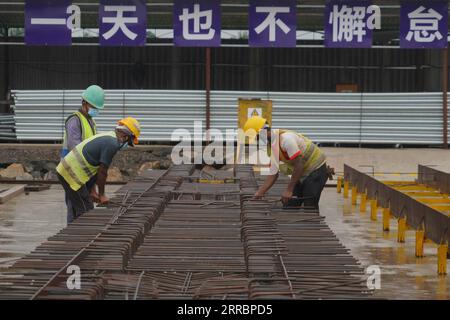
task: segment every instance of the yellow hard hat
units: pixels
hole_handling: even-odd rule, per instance
[[[133,135],[133,142],[134,144],[138,144],[138,137],[140,136],[141,132],[140,125],[138,121],[134,118],[132,117],[128,117],[123,119],[118,122],[119,125],[127,127],[131,132]]]
[[[256,138],[260,131],[264,126],[265,125],[267,120],[266,119],[259,116],[253,116],[249,118],[248,118],[244,126],[243,130],[244,128],[245,135],[249,137],[249,143],[252,143]]]

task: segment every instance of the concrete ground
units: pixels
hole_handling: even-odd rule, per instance
[[[386,173],[386,172],[395,174],[404,173],[416,173],[419,164],[431,166],[444,171],[450,172],[450,150],[436,149],[431,148],[399,149],[339,148],[327,148],[320,148],[326,153],[328,164],[335,168],[337,172],[342,172],[344,163],[366,172],[372,172],[373,165],[375,172]]]
[[[424,258],[415,258],[415,234],[413,230],[407,232],[406,243],[397,243],[397,222],[392,218],[390,225],[390,232],[383,232],[381,210],[378,211],[378,222],[371,221],[369,208],[366,213],[359,213],[359,205],[352,207],[350,199],[344,199],[342,194],[338,194],[334,188],[326,188],[322,196],[320,204],[320,213],[326,217],[327,223],[346,248],[350,249],[352,255],[366,268],[372,265],[379,265],[381,272],[381,290],[375,290],[375,297],[383,299],[450,299],[450,275],[444,276],[437,276],[437,245],[425,243]]]
[[[392,220],[390,233],[382,232],[380,211],[378,222],[372,222],[368,213],[361,214],[357,207],[351,205],[348,199],[343,199],[342,194],[337,194],[334,188],[326,188],[321,199],[321,213],[341,241],[364,266],[377,265],[381,267],[381,289],[375,292],[376,297],[391,299],[450,299],[450,275],[446,277],[437,276],[436,246],[431,244],[425,245],[425,257],[420,259],[415,258],[414,231],[407,231],[407,241],[403,244],[396,243],[396,223]],[[54,234],[66,225],[64,194],[61,186],[55,185],[49,190],[21,195],[0,206],[0,271],[17,259],[32,250],[48,237]],[[413,179],[418,164],[435,165],[442,170],[450,172],[450,151],[435,149],[365,149],[343,148],[324,148],[330,165],[342,172],[344,162],[357,168],[361,165],[373,165],[378,173],[383,176],[390,173],[403,179]],[[107,190],[111,194],[119,186],[109,186]],[[373,168],[366,168],[368,173]]]
[[[326,221],[341,241],[364,266],[379,265],[381,269],[381,289],[375,292],[376,297],[391,299],[450,299],[450,276],[437,276],[437,246],[433,244],[425,244],[425,258],[415,258],[415,234],[413,230],[407,232],[406,243],[397,243],[397,223],[391,219],[391,229],[390,233],[382,232],[381,209],[378,213],[378,222],[370,221],[370,213],[359,213],[359,205],[352,207],[350,199],[345,199],[332,188],[327,188],[320,203],[320,210],[322,215],[326,216]],[[371,149],[347,148],[323,148],[328,158],[327,162],[341,175],[344,163],[364,172],[370,173],[375,172],[376,179],[403,180],[414,180],[417,176],[417,168],[419,164],[431,166],[445,172],[450,172],[450,151],[439,149]]]
[[[0,204],[0,271],[11,264],[16,260],[31,251],[37,246],[49,237],[53,235],[66,226],[66,208],[64,200],[64,193],[63,188],[59,185],[52,185],[49,190],[37,192],[32,192],[27,195],[24,193],[12,199],[4,204]],[[121,186],[114,185],[112,186],[107,186],[107,193],[111,194]],[[9,185],[0,185],[0,190],[6,189]]]

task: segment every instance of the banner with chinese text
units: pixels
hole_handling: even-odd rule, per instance
[[[146,42],[147,15],[146,0],[101,0],[99,11],[99,41],[101,46],[143,46]]]
[[[381,14],[379,6],[373,6],[371,0],[358,0],[338,1],[334,0],[328,2],[325,7],[324,36],[324,43],[326,47],[341,48],[347,47],[364,48],[370,48],[372,45],[372,35],[374,29],[380,29],[381,25]]]
[[[297,21],[296,16],[296,0],[280,0],[276,1],[270,0],[251,0],[249,7],[249,45],[253,47],[296,47],[296,41]]]
[[[27,0],[25,7],[25,43],[28,45],[72,45],[71,29],[68,27],[69,9],[71,5],[71,0]]]
[[[400,18],[400,48],[446,48],[448,41],[448,5],[447,1],[404,1],[401,3]]]
[[[219,47],[221,43],[221,19],[220,0],[175,0],[174,4],[173,17],[174,45],[177,46],[187,46]]]

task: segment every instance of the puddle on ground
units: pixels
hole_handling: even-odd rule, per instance
[[[4,204],[0,204],[0,271],[13,264],[15,260],[30,252],[37,246],[49,237],[53,235],[66,226],[66,208],[64,200],[64,193],[62,187],[58,185],[52,185],[50,189],[37,192],[30,192],[28,195],[22,194],[10,200]],[[110,194],[120,187],[113,184],[113,186],[107,186],[107,192]],[[0,185],[0,190],[4,186]]]
[[[436,245],[429,243],[425,243],[424,258],[415,258],[415,234],[413,230],[407,231],[405,243],[397,243],[397,226],[395,220],[391,219],[390,232],[383,232],[381,210],[378,211],[378,221],[371,221],[368,204],[366,213],[361,213],[358,205],[352,207],[350,198],[346,199],[333,188],[326,188],[322,194],[320,205],[321,214],[326,217],[326,221],[344,245],[349,249],[353,256],[361,262],[363,266],[378,265],[381,269],[381,289],[375,291],[375,297],[386,299],[450,299],[450,276],[437,276],[437,268]]]

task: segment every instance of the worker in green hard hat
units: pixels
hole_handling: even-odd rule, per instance
[[[68,117],[65,121],[65,129],[61,154],[61,158],[63,158],[74,148],[83,141],[97,134],[96,124],[94,118],[99,115],[100,110],[104,110],[104,90],[97,85],[90,85],[82,94],[82,103],[80,109]],[[66,198],[66,202],[68,210],[67,215],[67,222],[69,223],[73,221],[74,216],[74,212],[69,200]],[[95,176],[86,184],[88,188],[93,188],[96,178]]]
[[[99,110],[104,109],[104,92],[102,88],[96,85],[90,85],[82,94],[82,104],[79,110],[68,117],[65,121],[65,131],[63,141],[63,146],[61,154],[62,158],[66,156],[74,147],[86,139],[89,138],[97,133],[96,124],[93,118],[99,115]]]

